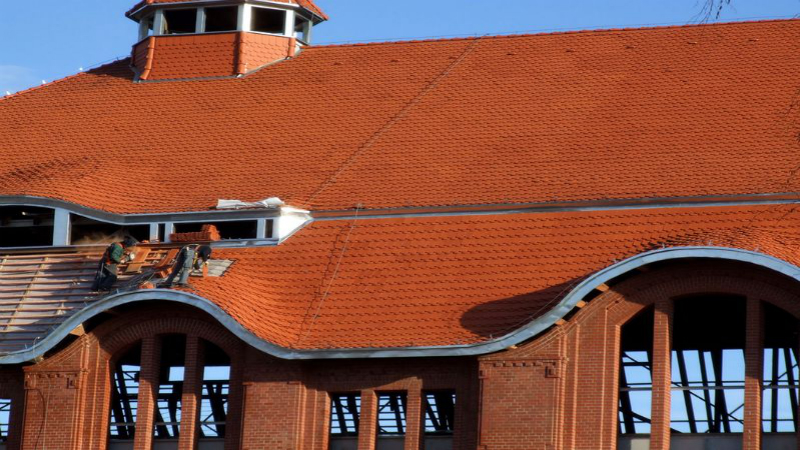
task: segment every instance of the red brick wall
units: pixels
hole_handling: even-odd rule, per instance
[[[328,446],[330,404],[328,392],[408,391],[409,404],[408,417],[414,424],[409,426],[406,449],[421,448],[421,390],[456,389],[458,397],[456,417],[458,430],[454,450],[475,449],[477,412],[477,363],[475,358],[453,358],[385,360],[323,361],[287,361],[268,356],[239,341],[212,318],[194,309],[165,305],[160,306],[131,307],[96,327],[87,326],[88,333],[72,341],[37,364],[9,371],[9,377],[17,376],[19,386],[25,378],[25,419],[21,431],[24,449],[75,449],[104,448],[107,437],[111,383],[110,369],[115,355],[121,355],[130,345],[142,339],[146,348],[156,345],[158,334],[187,334],[191,343],[197,338],[211,341],[227,352],[232,360],[231,395],[229,404],[227,449],[293,449],[326,450]],[[139,436],[142,429],[152,429],[153,404],[143,400],[142,394],[147,388],[146,379],[158,363],[157,354],[148,360],[142,359],[136,448],[149,449],[150,440]],[[192,448],[193,443],[182,435],[181,448]],[[193,403],[190,396],[186,396],[185,413]],[[361,429],[365,446],[370,439]],[[375,424],[372,418],[364,426]]]
[[[191,308],[152,303],[148,306],[131,306],[99,324],[87,323],[88,333],[69,342],[37,364],[0,370],[0,395],[26,399],[23,407],[15,403],[10,449],[71,449],[104,448],[107,437],[110,389],[109,367],[113,358],[138,339],[151,341],[160,334],[179,333],[216,343],[233,358],[227,449],[324,450],[328,448],[330,393],[358,392],[363,396],[360,450],[374,449],[376,395],[381,392],[408,391],[408,427],[405,450],[421,449],[422,391],[456,389],[457,395],[455,450],[532,450],[616,449],[620,326],[646,307],[658,304],[662,334],[656,333],[654,358],[669,359],[670,299],[691,293],[729,293],[748,297],[748,360],[760,360],[758,302],[769,301],[800,318],[800,292],[794,284],[773,274],[740,265],[695,263],[650,270],[612,285],[564,323],[523,345],[480,358],[380,359],[321,361],[288,361],[270,357],[242,343],[210,317]],[[759,440],[758,420],[757,370],[748,373],[749,397],[746,449],[756,449]],[[669,448],[668,400],[654,392],[654,404],[661,404],[660,428],[654,425],[654,448]],[[654,377],[668,383],[668,360]],[[142,372],[153,369],[154,362],[143,361]],[[194,443],[183,438],[180,446],[191,449]],[[148,448],[146,440],[139,447]]]
[[[655,334],[654,360],[661,354],[661,368],[653,373],[654,384],[653,403],[660,404],[661,414],[653,414],[653,448],[669,448],[669,397],[658,396],[656,385],[668,386],[669,378],[669,354],[666,350],[669,339],[670,300],[687,294],[726,293],[746,296],[752,305],[753,300],[773,303],[800,318],[800,291],[795,284],[777,275],[740,264],[697,262],[671,266],[639,274],[614,286],[594,299],[564,324],[517,348],[480,358],[481,398],[480,442],[478,448],[482,450],[532,449],[537,450],[586,449],[616,449],[620,326],[647,306],[659,304],[656,322],[662,324],[663,335]],[[751,420],[745,431],[746,449],[758,449],[758,406],[752,404],[748,409]],[[757,385],[751,378],[749,398],[758,401]],[[752,322],[748,327],[748,340],[760,340]],[[752,350],[752,341],[749,359],[758,361],[760,352]],[[761,321],[759,315],[750,313],[748,321]]]

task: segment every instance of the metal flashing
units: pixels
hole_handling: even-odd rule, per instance
[[[209,300],[191,293],[165,289],[143,290],[113,295],[95,303],[76,314],[56,328],[45,338],[28,349],[0,357],[0,364],[16,364],[33,360],[53,348],[75,328],[90,318],[115,307],[140,301],[171,301],[195,307],[211,315],[236,336],[257,349],[278,358],[294,360],[376,358],[473,356],[491,353],[503,350],[532,338],[545,331],[566,315],[588,294],[598,286],[626,273],[643,266],[662,261],[695,258],[715,259],[744,262],[766,268],[800,281],[800,268],[783,260],[757,252],[733,248],[717,247],[681,247],[655,250],[634,256],[599,271],[588,277],[571,291],[549,311],[520,328],[502,337],[490,341],[474,344],[433,347],[377,348],[351,349],[297,350],[281,347],[259,338]]]
[[[355,218],[366,219],[430,217],[434,216],[465,216],[503,214],[606,211],[623,210],[674,208],[743,206],[798,204],[800,200],[796,194],[785,193],[770,194],[689,197],[663,198],[652,198],[563,202],[545,202],[521,204],[504,204],[426,207],[414,207],[368,210],[367,214],[362,213],[356,214],[351,210],[311,211],[315,220],[346,220]]]
[[[271,210],[267,209],[249,210],[215,210],[187,212],[140,214],[125,214],[113,213],[86,207],[77,204],[62,200],[43,197],[25,196],[0,196],[0,206],[27,206],[46,207],[65,210],[69,212],[93,219],[120,225],[141,225],[156,222],[188,222],[212,220],[217,221],[224,221],[266,218],[280,218],[280,209]]]
[[[800,204],[800,198],[791,193],[772,193],[767,194],[689,197],[563,202],[548,202],[521,204],[500,204],[435,207],[418,207],[387,209],[361,210],[358,214],[351,210],[310,211],[313,220],[324,221],[362,219],[409,218],[439,216],[473,216],[478,215],[601,211],[674,208],[745,206],[792,204]],[[201,220],[236,220],[280,217],[281,209],[233,210],[215,210],[167,213],[144,213],[126,214],[114,213],[86,207],[70,202],[58,199],[30,196],[0,196],[0,205],[33,206],[59,208],[90,218],[120,225],[146,224],[153,222],[189,222]],[[143,81],[146,82],[160,82],[168,80]]]

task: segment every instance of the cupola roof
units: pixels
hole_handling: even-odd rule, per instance
[[[263,3],[282,3],[298,5],[317,16],[323,20],[328,20],[329,18],[314,2],[313,0],[270,0]],[[197,1],[187,0],[142,0],[126,13],[126,16],[130,17],[148,6],[156,4],[183,3],[196,3],[200,2],[205,3],[209,3],[209,0],[201,0]],[[232,3],[228,1],[223,0],[214,3]]]

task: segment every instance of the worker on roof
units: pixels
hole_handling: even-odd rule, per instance
[[[107,247],[100,261],[99,268],[92,287],[92,290],[96,292],[106,291],[110,291],[117,279],[118,275],[118,264],[123,263],[132,258],[131,250],[138,242],[133,238],[128,236],[121,242],[114,242]]]
[[[193,270],[201,270],[209,261],[212,251],[211,247],[207,245],[192,244],[183,247],[177,256],[175,264],[169,276],[159,287],[172,287],[174,284],[178,286],[188,286],[188,278]],[[176,277],[178,278],[178,283],[173,283]]]

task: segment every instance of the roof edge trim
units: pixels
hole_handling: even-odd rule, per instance
[[[534,337],[549,328],[573,309],[577,303],[599,285],[639,267],[659,261],[693,258],[719,259],[749,263],[775,271],[800,282],[800,268],[780,259],[757,252],[733,248],[732,247],[678,247],[655,250],[631,257],[597,272],[579,284],[548,312],[524,326],[498,339],[476,344],[433,347],[378,348],[323,350],[293,350],[270,343],[256,336],[210,300],[187,292],[165,289],[143,290],[112,295],[86,308],[70,318],[50,333],[47,337],[26,350],[12,353],[0,357],[0,364],[16,364],[33,360],[53,348],[77,326],[94,316],[115,307],[141,301],[173,301],[195,307],[208,313],[235,335],[250,345],[263,352],[279,358],[292,360],[419,357],[474,356],[501,351]]]
[[[64,200],[44,197],[30,196],[0,196],[0,206],[28,206],[58,208],[93,219],[121,225],[132,224],[140,224],[154,222],[177,222],[186,221],[232,219],[254,219],[280,215],[280,209],[213,210],[166,213],[149,213],[145,214],[137,213],[132,214],[114,213],[87,207]]]
[[[225,0],[185,0],[183,1],[164,3],[160,3],[156,2],[143,4],[141,7],[130,9],[125,15],[132,20],[143,11],[157,7],[178,7],[189,4],[225,3]],[[294,2],[290,3],[270,0],[246,0],[246,2],[268,6],[273,6],[282,9],[300,9],[307,12],[317,19],[317,24],[328,19],[320,15],[313,11]]]

